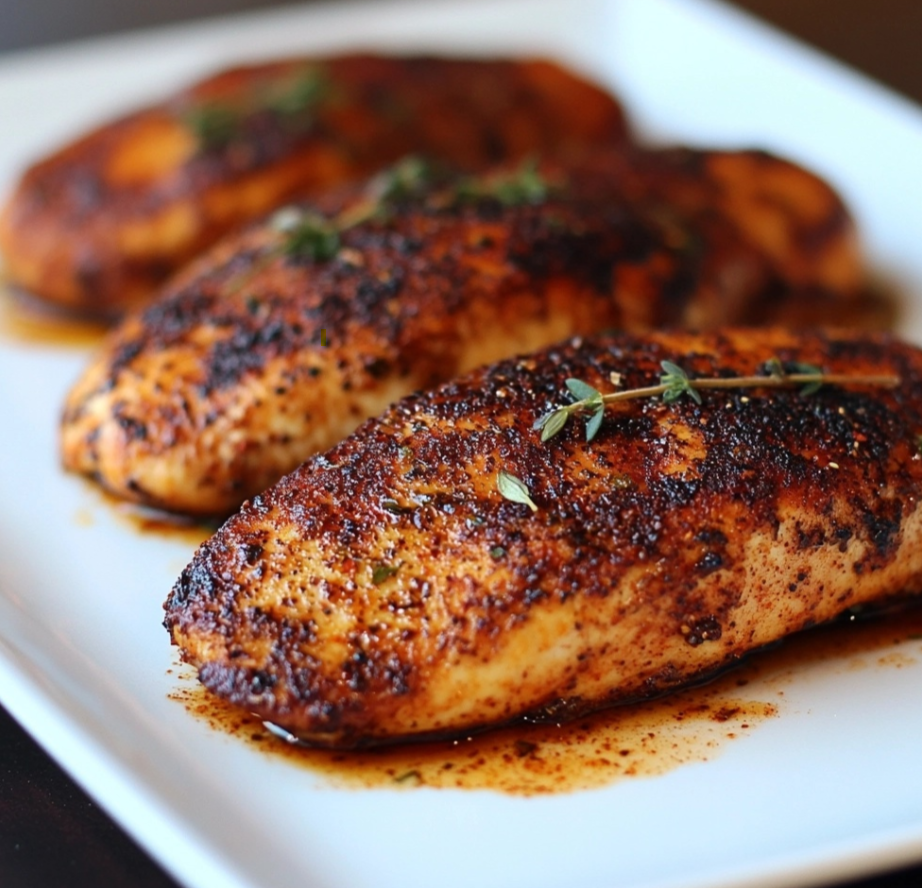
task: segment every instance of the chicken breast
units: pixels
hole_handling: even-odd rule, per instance
[[[46,300],[88,314],[115,314],[148,298],[165,278],[225,233],[297,196],[368,174],[410,152],[430,154],[470,169],[536,152],[575,155],[587,146],[623,144],[628,134],[620,104],[608,92],[551,62],[540,60],[482,60],[352,55],[312,59],[294,59],[226,70],[158,103],[106,124],[33,165],[24,174],[0,216],[0,244],[10,280]]]
[[[659,695],[723,669],[751,651],[852,608],[922,589],[922,458],[922,351],[884,336],[793,334],[778,329],[733,329],[709,335],[671,332],[578,339],[528,357],[507,360],[395,405],[324,455],[318,455],[242,507],[195,555],[166,600],[166,628],[207,689],[314,744],[336,746],[388,743],[478,730],[520,719],[564,719],[602,706]],[[848,374],[853,383],[812,390],[756,387],[697,392],[701,401],[647,397],[609,405],[591,443],[577,415],[546,442],[533,424],[568,399],[566,380],[575,379],[604,392],[657,384],[667,360],[691,377],[779,376],[798,371]]]
[[[64,408],[61,443],[65,467],[92,477],[119,497],[166,510],[197,515],[226,514],[316,451],[323,451],[401,396],[515,352],[531,350],[577,333],[616,327],[639,329],[665,324],[710,327],[782,307],[781,292],[842,307],[856,292],[861,276],[850,218],[832,191],[809,172],[760,152],[677,152],[605,153],[579,163],[505,167],[479,177],[431,174],[414,161],[301,212],[290,211],[222,243],[171,286],[162,299],[124,322],[73,389]]]

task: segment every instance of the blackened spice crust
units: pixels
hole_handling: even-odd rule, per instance
[[[309,461],[240,511],[199,551],[166,603],[166,627],[210,688],[321,745],[355,745],[474,730],[512,720],[570,717],[610,703],[653,696],[711,673],[790,633],[829,620],[853,606],[922,590],[919,433],[922,429],[922,352],[887,337],[734,329],[715,334],[624,334],[571,342],[531,356],[494,364],[433,391],[408,397],[325,454]],[[788,389],[703,393],[703,402],[627,401],[610,407],[597,437],[588,445],[578,421],[544,444],[532,424],[563,399],[568,377],[609,391],[612,371],[628,389],[656,381],[666,358],[695,376],[751,376],[773,358],[819,366],[826,372],[898,375],[897,389],[827,386],[808,396]],[[505,499],[496,488],[500,469],[520,478],[539,511]],[[311,641],[288,643],[281,627],[311,623]],[[278,678],[271,688],[253,693],[248,681],[259,670]],[[257,539],[262,547],[254,562],[238,556]],[[382,582],[373,581],[377,564],[395,569]]]
[[[770,201],[767,219],[750,192],[820,188],[822,217],[840,202],[808,172],[752,152],[606,151],[574,162],[544,160],[534,173],[545,186],[535,195],[509,201],[499,184],[521,173],[520,164],[498,166],[476,177],[448,169],[411,196],[376,205],[380,177],[327,195],[304,210],[329,224],[372,205],[380,210],[336,233],[336,250],[323,258],[292,248],[290,235],[275,218],[225,241],[185,272],[156,303],[128,318],[67,399],[63,428],[65,466],[102,480],[110,491],[147,505],[194,514],[226,513],[316,452],[327,448],[403,394],[442,382],[483,363],[582,333],[617,328],[640,330],[664,323],[706,328],[744,320],[773,296],[782,280],[795,300],[803,281],[804,254],[797,240],[770,249],[758,241],[763,228],[798,233],[817,213],[816,207],[788,208],[781,221]],[[826,242],[830,260],[847,251],[848,226]],[[829,278],[830,292],[847,302],[848,288]],[[825,276],[810,247],[810,272]],[[129,435],[129,422],[147,429],[143,438]],[[767,177],[762,184],[750,182],[753,165]]]

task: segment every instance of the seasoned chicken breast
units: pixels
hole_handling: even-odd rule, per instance
[[[626,122],[619,103],[607,92],[555,64],[541,60],[493,60],[347,55],[325,58],[288,60],[226,70],[156,104],[114,121],[59,150],[27,169],[0,216],[0,245],[10,280],[44,299],[81,312],[110,315],[147,299],[167,276],[227,232],[296,196],[366,175],[410,152],[429,154],[471,169],[535,152],[577,155],[587,146],[616,145],[626,141]]]
[[[705,327],[765,314],[767,304],[782,308],[782,291],[808,301],[821,289],[840,310],[859,286],[860,272],[850,219],[830,188],[799,167],[758,152],[665,151],[598,155],[579,163],[506,167],[481,176],[433,175],[412,161],[310,208],[286,212],[222,243],[171,286],[160,300],[124,322],[73,389],[63,411],[62,448],[65,467],[91,476],[119,497],[159,508],[193,514],[227,513],[315,452],[326,449],[399,397],[506,355],[537,348],[570,335],[614,327],[640,329],[669,323]]]
[[[249,502],[199,549],[166,600],[166,627],[208,689],[315,744],[335,746],[387,743],[477,730],[519,719],[561,719],[602,706],[659,695],[730,665],[747,653],[854,607],[922,589],[922,458],[922,351],[884,336],[793,334],[777,329],[730,329],[713,335],[670,332],[577,339],[533,355],[500,362],[429,392],[404,399]],[[579,381],[601,393],[657,385],[665,371],[675,380],[756,375],[769,380],[765,387],[696,391],[670,403],[655,395],[608,405],[587,443],[587,416],[574,416],[546,442],[533,424],[562,404]],[[847,374],[851,384],[769,389],[790,373]]]

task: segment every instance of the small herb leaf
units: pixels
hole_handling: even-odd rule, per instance
[[[586,426],[586,441],[591,442],[597,434],[602,424],[604,413],[604,404],[600,403],[598,407],[592,415]]]
[[[547,414],[538,421],[543,424],[538,427],[542,429],[541,441],[545,442],[559,433],[567,423],[569,417],[569,413],[564,407]]]
[[[664,359],[660,364],[664,372],[659,379],[665,390],[662,395],[664,403],[671,404],[678,400],[682,395],[687,394],[698,404],[702,403],[700,394],[694,387],[687,374],[682,368],[670,361]]]
[[[595,388],[579,379],[572,378],[568,378],[565,382],[567,388],[576,399],[582,401],[601,399],[601,393]]]
[[[379,585],[398,572],[399,567],[381,563],[374,565],[372,572],[372,584]]]
[[[771,378],[782,380],[785,378],[786,374],[782,363],[778,357],[773,357],[766,362],[766,368]]]
[[[283,233],[284,239],[282,249],[285,255],[294,259],[307,259],[315,261],[324,261],[330,259],[338,252],[340,245],[340,234],[335,224],[317,213],[306,211],[301,212],[287,209],[277,213],[273,220],[274,227]]]
[[[497,478],[497,486],[500,493],[504,498],[513,502],[527,505],[533,512],[537,512],[538,508],[531,498],[527,487],[519,478],[501,469]]]
[[[193,135],[203,151],[217,151],[226,147],[236,136],[239,124],[237,112],[231,107],[218,102],[207,102],[188,109],[183,115],[183,122]]]

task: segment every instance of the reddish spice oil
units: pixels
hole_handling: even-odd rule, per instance
[[[100,488],[92,481],[83,478],[88,499],[96,499],[100,508],[116,518],[123,527],[137,534],[151,535],[196,547],[212,535],[220,525],[221,521],[191,518],[179,515],[173,515],[124,501]],[[74,515],[74,522],[81,526],[91,526],[95,521],[95,510],[90,505],[82,508]]]
[[[0,276],[0,340],[26,345],[80,348],[95,346],[100,343],[108,328],[104,321],[84,318],[56,307],[48,305],[10,286]]]
[[[614,708],[567,724],[507,728],[457,740],[351,752],[317,750],[291,745],[273,735],[255,718],[231,707],[199,686],[187,669],[174,698],[218,730],[230,732],[253,747],[319,773],[331,785],[344,788],[416,787],[486,789],[519,796],[569,792],[606,786],[625,779],[656,776],[693,762],[704,762],[721,754],[729,743],[743,740],[769,718],[784,716],[785,689],[812,665],[832,661],[838,670],[903,668],[922,656],[922,606],[917,605],[858,620],[848,620],[800,634],[767,651],[756,654],[708,684],[645,703]]]

